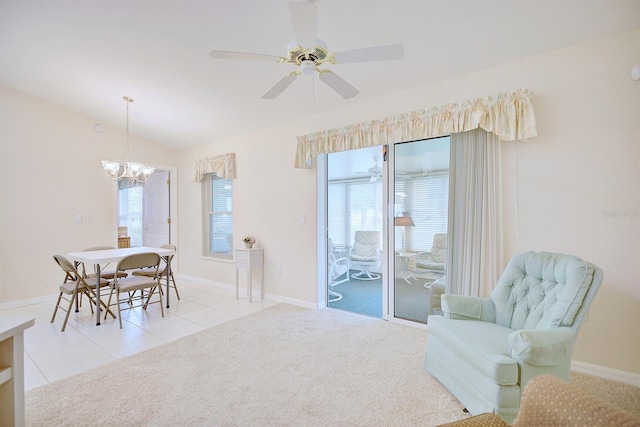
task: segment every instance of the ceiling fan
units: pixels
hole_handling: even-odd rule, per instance
[[[285,57],[255,53],[249,53],[215,50],[211,51],[209,55],[215,59],[252,60],[294,64],[298,68],[284,77],[263,95],[263,99],[273,99],[280,95],[296,78],[303,74],[312,74],[317,71],[318,78],[347,100],[357,95],[359,91],[331,70],[318,68],[325,64],[345,64],[350,63],[402,59],[404,52],[403,44],[393,44],[347,50],[330,54],[326,43],[316,37],[317,23],[317,8],[313,0],[307,1],[289,1],[289,9],[294,31],[295,37],[287,46],[287,53]]]
[[[380,159],[379,155],[373,157],[374,162],[374,166],[368,168],[366,172],[354,172],[355,174],[362,175],[367,175],[371,176],[369,182],[374,182],[378,180],[378,179],[382,177],[382,170],[381,165],[380,167],[378,163]]]

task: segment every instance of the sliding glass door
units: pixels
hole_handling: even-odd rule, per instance
[[[428,315],[440,313],[439,295],[444,291],[444,277],[446,273],[446,257],[449,177],[449,137],[401,143],[384,148],[382,146],[329,154],[327,160],[326,224],[327,270],[327,306],[375,317],[394,318],[426,324]]]
[[[328,306],[378,318],[383,317],[383,284],[384,280],[382,251],[383,243],[383,209],[385,205],[383,194],[382,150],[380,146],[365,149],[329,154],[328,159],[327,200],[328,296]]]
[[[446,272],[446,256],[449,176],[449,137],[395,144],[393,148],[393,182],[394,191],[389,193],[393,200],[393,264],[395,276],[391,286],[393,297],[393,317],[426,324],[428,314],[438,314],[440,309],[439,297],[444,289],[444,276]]]

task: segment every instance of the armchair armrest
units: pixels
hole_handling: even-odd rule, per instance
[[[469,319],[495,322],[495,310],[493,302],[490,298],[482,298],[478,297],[449,294],[443,294],[441,297],[441,307],[445,317],[453,319]]]
[[[569,354],[576,336],[576,331],[568,327],[561,327],[556,329],[536,330],[521,330],[513,332],[508,336],[508,340],[511,347],[511,354],[514,359],[536,366],[552,366],[557,365],[564,361]]]

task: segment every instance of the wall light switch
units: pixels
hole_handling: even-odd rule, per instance
[[[306,214],[300,214],[300,222],[301,224],[305,224],[306,222]]]
[[[83,214],[78,214],[74,215],[74,222],[77,223],[83,223],[85,222],[85,218]]]

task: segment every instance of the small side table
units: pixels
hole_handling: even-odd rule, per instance
[[[250,249],[235,249],[236,271],[236,298],[239,299],[239,270],[243,269],[247,270],[247,290],[249,297],[251,303],[252,301],[252,269],[261,269],[261,280],[260,284],[261,294],[261,299],[264,299],[264,278],[263,255],[263,248],[252,248]]]

